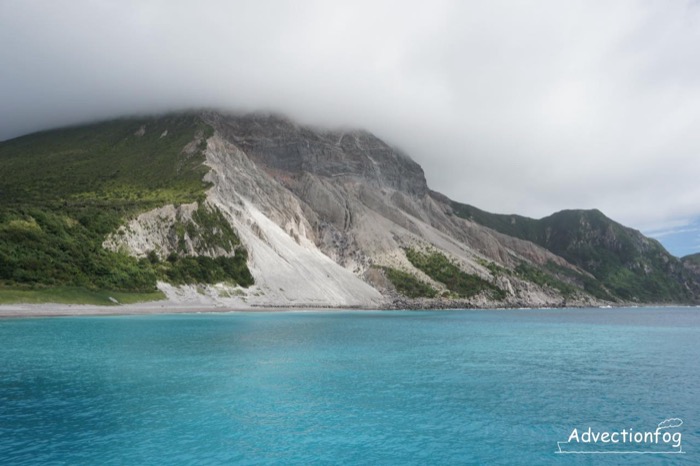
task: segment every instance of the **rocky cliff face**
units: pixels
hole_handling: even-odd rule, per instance
[[[204,152],[209,173],[204,178],[211,183],[205,204],[222,212],[245,246],[256,285],[237,298],[254,305],[299,306],[424,307],[596,305],[620,296],[605,287],[585,261],[578,260],[566,249],[547,246],[565,233],[554,225],[542,231],[543,239],[507,232],[466,215],[455,202],[428,189],[422,168],[405,155],[365,131],[333,131],[301,126],[287,119],[272,115],[237,116],[205,111],[200,118],[214,130]],[[141,246],[131,249],[134,254],[146,253],[148,248],[168,248],[168,234],[153,223],[154,213],[134,222],[129,231],[139,234],[110,237],[109,244],[114,249],[125,243]],[[594,232],[597,239],[616,242],[613,232]],[[582,225],[577,234],[594,234]],[[219,293],[211,291],[212,299],[222,299]]]
[[[221,137],[241,150],[257,165],[283,180],[291,180],[308,174],[324,178],[350,180],[376,187],[386,187],[412,195],[422,196],[428,191],[423,171],[417,163],[369,133],[357,130],[349,131],[331,131],[302,127],[285,118],[272,115],[252,115],[244,117],[228,117],[215,113],[204,113],[203,118],[215,127]]]
[[[208,179],[215,185],[209,192],[209,200],[227,213],[249,251],[251,268],[259,286],[265,289],[257,304],[297,304],[383,306],[390,304],[410,306],[492,305],[494,300],[483,293],[467,298],[453,294],[446,285],[415,266],[407,257],[406,250],[413,248],[443,254],[466,273],[494,283],[506,293],[499,305],[559,305],[565,302],[586,303],[594,301],[585,293],[576,291],[565,296],[556,288],[536,284],[512,271],[522,262],[539,267],[555,264],[577,275],[586,273],[548,251],[530,242],[507,236],[454,215],[450,205],[430,194],[421,167],[404,155],[370,134],[362,131],[329,131],[300,126],[286,119],[269,115],[235,116],[207,113],[202,118],[216,130],[206,149],[207,164],[211,169]],[[412,300],[404,297],[386,276],[387,269],[404,271],[435,289],[439,297]],[[325,270],[319,277],[311,272]]]

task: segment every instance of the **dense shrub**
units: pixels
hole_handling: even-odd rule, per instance
[[[456,264],[452,262],[444,255],[436,251],[424,253],[408,247],[405,252],[408,259],[414,266],[425,273],[433,279],[442,283],[452,292],[461,297],[470,297],[487,290],[494,299],[503,299],[506,297],[505,292],[496,286],[474,274],[469,274],[461,270]]]
[[[234,258],[195,258],[177,257],[173,263],[160,263],[151,256],[140,260],[122,253],[105,250],[102,246],[105,237],[132,216],[162,205],[201,202],[208,186],[202,179],[207,170],[201,150],[212,129],[192,114],[155,118],[127,119],[38,133],[0,143],[0,285],[19,286],[75,286],[84,288],[148,292],[155,290],[157,280],[171,278],[179,283],[225,281],[248,285],[253,281],[246,264],[246,255],[235,233],[218,210],[200,209],[195,216],[203,242],[211,241],[228,252],[236,251]],[[201,141],[199,147],[190,147],[195,140]]]
[[[428,284],[420,280],[409,273],[388,267],[383,267],[386,276],[394,286],[399,293],[410,298],[418,298],[423,297],[432,298],[437,295],[437,291]]]

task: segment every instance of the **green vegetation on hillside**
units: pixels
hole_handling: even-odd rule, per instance
[[[700,253],[696,253],[694,254],[688,255],[681,258],[682,263],[693,266],[700,267]]]
[[[240,249],[240,239],[218,208],[199,202],[197,210],[193,213],[191,221],[179,219],[172,227],[171,233],[177,240],[177,252],[182,255],[187,253],[186,238],[191,238],[196,254],[205,254],[211,250],[217,248],[229,253]]]
[[[26,205],[75,210],[91,206],[108,208],[109,212],[133,213],[169,203],[180,204],[203,199],[206,184],[201,179],[208,169],[202,165],[204,158],[201,151],[212,131],[195,116],[179,115],[159,118],[123,119],[77,127],[41,132],[0,143],[0,186],[3,206],[17,207]],[[187,151],[182,150],[195,139],[199,143]]]
[[[145,292],[154,291],[157,275],[145,259],[139,260],[132,257],[106,250],[101,245],[104,235],[109,231],[104,231],[105,225],[116,227],[119,220],[110,217],[114,214],[101,209],[88,209],[75,211],[70,214],[37,207],[26,207],[19,209],[6,209],[0,212],[0,281],[6,285],[71,286],[99,289]]]
[[[176,115],[157,118],[132,118],[37,133],[0,143],[0,287],[9,288],[32,286],[39,291],[48,287],[77,287],[88,290],[116,290],[134,292],[154,292],[157,279],[169,279],[181,283],[224,279],[244,285],[252,282],[238,238],[218,210],[201,208],[192,216],[197,225],[185,225],[191,235],[200,235],[197,241],[232,252],[236,248],[236,257],[198,260],[179,255],[158,264],[145,258],[139,259],[104,249],[101,245],[108,234],[115,231],[128,218],[161,205],[202,202],[208,186],[202,179],[208,169],[203,165],[206,140],[214,131],[194,115]]]
[[[165,295],[160,291],[141,293],[95,290],[77,287],[51,287],[35,289],[12,289],[0,288],[0,304],[13,304],[17,303],[34,304],[48,303],[71,304],[112,305],[121,304],[130,304],[139,302],[154,301],[164,299]]]
[[[388,267],[381,267],[385,272],[386,276],[394,286],[399,293],[410,298],[421,298],[419,297],[433,298],[437,295],[437,291],[428,284],[420,280],[414,276],[406,272]]]
[[[442,253],[435,251],[424,253],[412,248],[405,249],[406,256],[413,266],[424,272],[433,279],[444,284],[453,293],[458,297],[465,298],[471,297],[483,291],[487,291],[492,298],[501,300],[506,297],[505,292],[493,284],[473,274],[469,274],[461,270],[456,264],[451,261]]]
[[[459,217],[467,219],[507,235],[536,242],[532,239],[539,236],[541,228],[537,220],[517,215],[507,215],[490,213],[469,205],[456,202],[452,202],[452,207],[455,214]]]
[[[539,268],[522,261],[515,269],[515,273],[522,278],[526,280],[541,286],[556,289],[566,298],[570,296],[574,293],[575,289],[572,285],[568,284],[557,278],[552,274]]]
[[[643,302],[687,302],[698,298],[697,284],[693,285],[678,259],[672,256],[655,240],[644,237],[641,233],[616,223],[597,210],[568,210],[559,212],[539,220],[513,215],[491,214],[468,205],[453,202],[452,207],[456,215],[473,221],[505,234],[533,242],[549,250],[593,275],[595,280],[588,277],[580,277],[585,291],[604,299],[619,299]]]
[[[213,258],[206,256],[197,256],[193,257],[172,255],[164,262],[157,267],[167,281],[174,284],[229,282],[247,287],[253,284],[253,278],[247,266],[247,255],[244,250],[239,250],[233,258],[221,256]]]

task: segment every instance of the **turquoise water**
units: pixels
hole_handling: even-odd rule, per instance
[[[2,320],[0,324],[0,463],[15,464],[291,464],[699,464],[700,455],[700,311],[696,309],[647,309],[388,312],[250,313]],[[682,417],[682,455],[557,455],[557,441],[566,441],[573,428],[653,430],[662,419]]]

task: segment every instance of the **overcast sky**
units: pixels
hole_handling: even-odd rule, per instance
[[[677,255],[700,250],[700,6],[697,1],[651,0],[432,1],[354,1],[0,0],[0,141],[36,130],[93,119],[190,107],[215,106],[238,110],[275,110],[305,123],[362,127],[405,150],[424,167],[430,187],[455,199],[491,211],[541,217],[565,208],[598,208],[614,219],[658,237]]]

